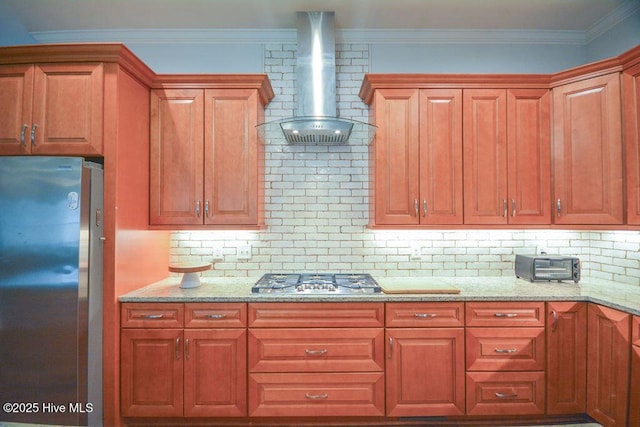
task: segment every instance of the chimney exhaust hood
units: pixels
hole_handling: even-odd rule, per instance
[[[334,145],[347,143],[352,134],[367,131],[367,142],[371,139],[375,127],[364,122],[337,117],[335,43],[335,12],[297,12],[297,108],[295,117],[277,121],[288,143],[293,144],[307,144]],[[265,127],[266,123],[258,127]]]

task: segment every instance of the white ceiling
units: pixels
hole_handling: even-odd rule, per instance
[[[637,8],[640,0],[0,0],[9,12],[31,33],[54,31],[138,29],[292,29],[296,27],[296,11],[336,11],[336,29],[467,29],[585,31],[622,9]]]

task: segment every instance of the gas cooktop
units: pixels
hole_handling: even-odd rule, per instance
[[[295,294],[342,294],[377,293],[381,292],[381,288],[375,280],[368,274],[349,274],[313,273],[291,274],[279,274],[265,274],[252,288],[252,293],[272,293]]]

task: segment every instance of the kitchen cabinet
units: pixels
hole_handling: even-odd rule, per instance
[[[550,224],[549,190],[550,180],[550,110],[549,91],[545,89],[464,89],[464,143],[464,224]]]
[[[70,63],[6,65],[0,66],[0,135],[0,155],[64,155],[99,156],[103,154],[104,87],[103,63]]]
[[[633,316],[632,333],[631,364],[630,389],[629,394],[630,399],[629,404],[629,416],[628,425],[633,426],[640,425],[640,316]]]
[[[200,82],[200,89],[190,85],[173,82],[170,87],[153,89],[151,95],[151,110],[150,225],[155,226],[201,226],[207,228],[260,228],[264,225],[263,187],[260,183],[264,172],[264,148],[255,127],[263,121],[264,105],[271,98],[268,90],[252,86],[261,85],[271,88],[265,75],[250,76],[243,80],[235,80],[223,87],[212,77],[214,83]]]
[[[553,171],[554,182],[553,191],[553,199],[555,206],[553,223],[558,224],[623,224],[623,170],[621,120],[620,74],[616,72],[570,83],[553,88],[553,135],[554,141],[553,156],[554,160]]]
[[[121,360],[121,390],[122,414],[126,417],[236,417],[246,415],[246,303],[190,303],[186,304],[160,303],[129,303],[122,305]]]
[[[595,304],[588,304],[588,331],[589,335],[587,361],[587,414],[606,427],[627,425],[627,415],[629,392],[629,387],[631,315],[617,310]]]
[[[625,148],[627,197],[627,224],[640,225],[640,64],[636,64],[624,70],[622,74],[622,98]]]
[[[494,415],[543,414],[545,410],[545,371],[544,302],[467,302],[466,307],[466,403],[468,415]]]
[[[292,416],[381,416],[385,415],[384,390],[384,303],[255,303],[249,305],[249,378],[248,382],[249,416],[263,417]]]
[[[574,414],[586,412],[587,350],[587,304],[576,302],[547,302],[547,327],[546,331],[547,343],[547,414]]]
[[[375,141],[369,150],[373,168],[372,203],[372,225],[462,224],[462,91],[458,89],[382,89],[376,90],[372,106],[374,124],[378,126]]]
[[[442,416],[465,415],[464,312],[464,303],[439,302],[437,303],[386,303],[386,336],[387,350],[386,373],[386,400],[387,416]]]

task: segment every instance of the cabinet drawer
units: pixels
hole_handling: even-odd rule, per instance
[[[365,328],[327,329],[320,328],[316,329],[254,329],[249,332],[249,368],[251,372],[311,372],[382,371],[384,367],[384,330],[380,328]]]
[[[126,328],[179,328],[183,327],[184,321],[184,306],[180,303],[123,303],[121,307],[121,327]]]
[[[266,416],[270,417],[291,416],[383,416],[385,411],[384,394],[384,373],[378,373],[325,373],[321,374],[297,373],[282,374],[274,373],[254,373],[249,375],[249,416]]]
[[[544,302],[508,302],[504,303],[498,302],[473,302],[471,303],[466,303],[466,325],[469,326],[529,326],[533,327],[540,326],[544,326]]]
[[[467,415],[507,415],[540,414],[544,413],[545,401],[545,395],[544,372],[468,372],[467,377]]]
[[[484,371],[508,371],[531,370],[545,370],[545,328],[466,328],[466,356],[467,370]]]
[[[640,316],[634,316],[632,319],[632,336],[631,341],[633,345],[640,346]]]
[[[185,327],[190,328],[227,328],[246,327],[247,319],[247,311],[246,304],[242,303],[187,303],[185,306]]]
[[[386,303],[386,327],[459,327],[464,326],[464,306],[463,302],[457,303],[435,302],[437,303]]]
[[[249,327],[308,327],[312,325],[316,327],[384,327],[384,303],[256,303],[249,305]]]

